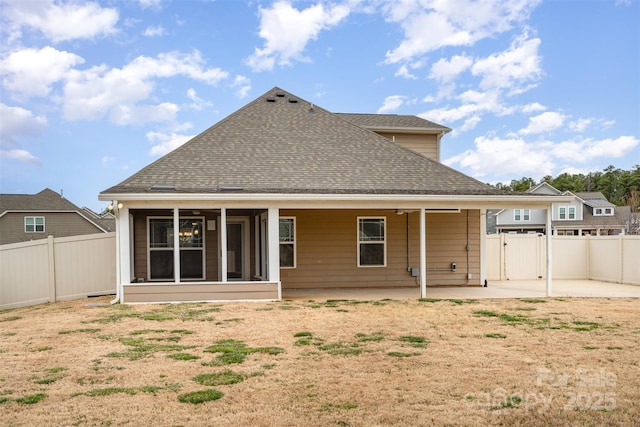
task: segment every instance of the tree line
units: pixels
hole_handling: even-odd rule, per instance
[[[546,182],[561,191],[582,192],[600,192],[611,202],[619,206],[627,205],[631,206],[633,211],[638,208],[640,201],[640,165],[634,165],[631,170],[624,170],[610,166],[601,171],[584,174],[575,174],[563,173],[555,177],[548,175],[544,177],[538,182],[531,178],[527,177],[511,180],[510,184],[498,183],[492,186],[507,191],[524,192],[541,183]]]

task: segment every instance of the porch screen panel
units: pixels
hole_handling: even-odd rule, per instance
[[[180,260],[180,278],[188,280],[199,279],[204,279],[204,243],[203,224],[204,220],[201,218],[181,218],[179,222]]]
[[[149,280],[172,280],[174,277],[173,252],[173,221],[169,218],[149,218],[148,228],[149,234]]]

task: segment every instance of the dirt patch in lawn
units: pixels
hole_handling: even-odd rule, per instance
[[[0,311],[0,411],[3,425],[326,425],[349,426],[401,425],[631,425],[640,418],[640,299],[554,299],[472,300],[303,301],[210,304],[89,306],[87,300]]]

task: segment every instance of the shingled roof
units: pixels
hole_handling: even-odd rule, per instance
[[[504,193],[444,165],[402,147],[340,115],[332,113],[279,88],[275,87],[171,152],[102,194],[139,194],[167,191],[179,193],[214,193],[227,191],[231,188],[239,192],[254,193],[363,194],[489,195]]]
[[[9,211],[47,211],[51,212],[58,211],[79,211],[80,208],[49,188],[48,187],[36,194],[0,194],[0,214]]]

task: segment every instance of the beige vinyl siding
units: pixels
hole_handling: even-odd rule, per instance
[[[401,215],[391,211],[375,210],[281,210],[280,215],[297,217],[297,265],[295,269],[281,269],[281,278],[283,289],[346,287],[371,287],[418,286],[417,278],[410,275],[407,267],[419,267],[419,216],[417,212]],[[467,210],[459,213],[427,214],[427,265],[429,269],[436,268],[448,269],[451,262],[457,262],[457,271],[427,271],[428,285],[454,285],[479,284],[480,261],[479,242],[479,227],[480,215],[478,210],[469,212],[469,269],[473,279],[467,282]],[[358,216],[386,217],[386,235],[387,267],[357,267],[357,220]],[[407,235],[411,244],[407,246]]]
[[[480,210],[461,210],[461,213],[427,213],[427,285],[480,285]],[[452,262],[456,262],[457,266],[456,272],[446,271],[429,271],[429,269],[448,269]],[[472,278],[467,281],[467,273],[470,273]],[[468,260],[467,264],[467,243],[469,245]]]
[[[434,134],[412,134],[400,133],[376,132],[390,140],[394,140],[402,146],[433,160],[439,161],[438,142],[438,135]]]
[[[8,212],[0,218],[0,244],[5,244],[29,241],[47,238],[48,236],[65,237],[99,233],[103,231],[75,212]],[[24,220],[24,216],[35,217],[45,217],[45,232],[35,232],[25,233]]]
[[[168,285],[156,284],[128,285],[123,287],[123,303],[152,303],[186,301],[211,301],[234,300],[278,300],[278,288],[276,283],[252,282],[250,283],[226,284],[188,284]]]

